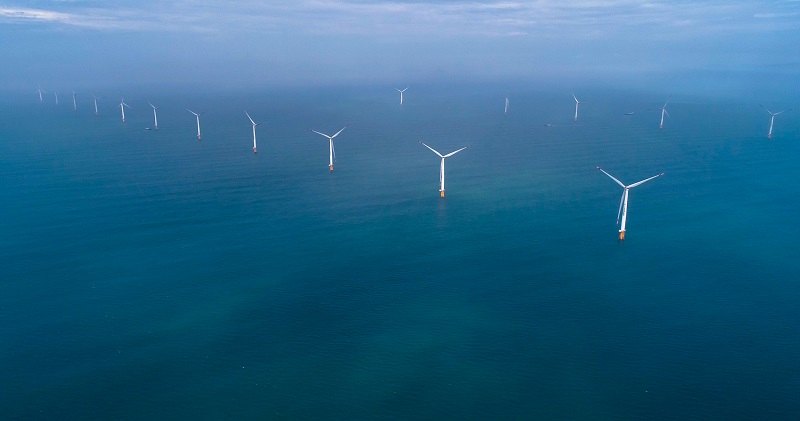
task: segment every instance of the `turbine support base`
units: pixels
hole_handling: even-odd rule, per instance
[[[334,166],[333,165],[329,165],[329,171],[333,171],[334,170]]]
[[[440,197],[443,198],[445,197],[445,192],[446,191],[442,190],[440,192]]]
[[[254,154],[255,153],[257,153],[257,149],[255,146],[253,149]]]
[[[619,234],[619,240],[621,241],[625,239],[625,231],[620,231]]]

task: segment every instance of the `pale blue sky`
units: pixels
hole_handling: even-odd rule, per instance
[[[0,53],[6,62],[0,68],[0,88],[60,86],[82,88],[179,84],[234,88],[298,85],[314,86],[357,83],[398,85],[442,81],[490,81],[500,83],[526,82],[571,85],[651,86],[666,91],[700,89],[797,89],[800,72],[800,1],[643,1],[621,0],[589,1],[540,0],[536,1],[424,1],[317,0],[271,1],[241,0],[140,1],[54,0],[0,1]]]

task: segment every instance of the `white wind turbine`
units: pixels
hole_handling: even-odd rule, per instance
[[[256,134],[256,126],[258,126],[258,124],[254,122],[250,115],[249,115],[246,110],[245,112],[248,118],[251,122],[252,123],[253,137],[253,152],[257,154]]]
[[[58,91],[54,91],[55,99],[55,104],[58,105],[59,105]]]
[[[509,99],[507,95],[505,98],[504,111],[504,115],[507,115],[509,107]]]
[[[437,151],[426,144],[422,142],[419,142],[424,146],[432,151],[441,158],[440,171],[440,197],[445,198],[445,159],[452,156],[468,147],[464,147],[448,154],[444,155],[441,154]]]
[[[125,122],[125,118],[124,107],[132,108],[128,105],[129,104],[124,103],[124,99],[121,99],[120,106],[122,120],[123,124]]]
[[[660,129],[663,129],[664,118],[665,114],[668,118],[669,116],[669,115],[666,109],[666,107],[671,97],[670,95],[665,103],[660,109],[661,109],[661,116]]]
[[[157,110],[159,108],[155,106],[152,103],[148,102],[148,104],[152,107],[154,116],[154,129],[157,130],[158,130]]]
[[[187,108],[187,112],[188,111],[196,116],[197,130],[197,136],[198,140],[201,140],[200,123],[200,118],[199,120],[200,115],[204,114],[204,112],[199,113],[199,114],[192,111]]]
[[[400,104],[402,107],[403,103],[403,93],[410,87],[407,87],[401,90],[396,88],[395,88],[400,94]]]
[[[573,97],[576,103],[574,119],[574,122],[577,122],[578,118],[578,113],[580,102],[574,94],[573,92]]]
[[[349,126],[349,124],[331,136],[311,129],[308,129],[313,132],[328,138],[330,147],[329,150],[329,170],[332,171],[334,170],[335,151],[333,141],[333,139]]]
[[[40,88],[36,88],[38,89],[34,92],[38,92],[39,97],[40,101],[40,103],[44,101],[43,100],[42,94],[47,92],[45,91],[44,91]]]
[[[624,190],[621,198],[617,222],[619,224],[621,215],[621,223],[619,231],[619,239],[624,241],[626,229],[627,211],[628,206],[629,190],[653,179],[665,175],[662,173],[657,175],[629,185],[627,186],[604,170],[597,165],[597,169],[598,169],[609,177],[622,187]]]
[[[73,107],[73,111],[77,111],[76,96],[76,92],[74,91],[72,91]]]
[[[775,116],[780,114],[792,110],[790,109],[784,110],[779,112],[773,113],[764,107],[763,105],[759,104],[766,111],[771,115],[770,124],[768,135],[768,139],[771,139],[771,135],[772,135]]]
[[[95,115],[98,116],[100,116],[99,115],[97,100],[104,97],[99,97],[93,96],[94,100]]]

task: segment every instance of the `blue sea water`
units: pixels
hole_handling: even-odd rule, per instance
[[[21,95],[0,99],[0,268],[0,413],[7,419],[796,419],[800,414],[800,293],[798,157],[800,125],[792,112],[777,117],[773,139],[766,139],[769,117],[752,98],[673,97],[664,129],[657,129],[663,94],[600,90],[583,92],[579,122],[574,123],[571,93],[530,90],[510,94],[510,112],[503,116],[505,89],[410,87],[401,108],[392,88],[281,90],[235,94],[127,96],[127,122],[121,123],[114,93],[106,94],[97,118],[86,95],[79,96],[79,111]],[[628,184],[665,171],[665,176],[631,190],[627,238],[620,244],[614,224],[622,188],[594,168],[597,164]],[[444,153],[469,145],[468,149],[447,160],[447,198],[438,198],[439,158],[419,144],[421,140]],[[336,140],[336,171],[327,171],[328,141],[308,129],[331,133],[351,124]],[[244,109],[258,122],[259,153],[252,154],[252,133]],[[195,120],[184,108],[202,112],[203,141],[195,139]],[[153,124],[148,100],[159,106],[159,130],[144,131]]]

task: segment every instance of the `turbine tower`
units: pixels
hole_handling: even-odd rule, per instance
[[[256,126],[258,126],[258,124],[254,122],[250,115],[249,115],[246,110],[245,112],[248,118],[251,122],[252,123],[253,139],[253,152],[257,154],[256,134]]]
[[[759,104],[761,107],[771,115],[769,131],[768,132],[768,139],[771,139],[773,128],[775,116],[780,114],[792,110],[790,109],[784,110],[779,112],[773,113],[764,107],[763,105]]]
[[[653,179],[664,175],[664,172],[657,175],[632,184],[626,185],[598,166],[596,167],[598,169],[609,177],[622,187],[624,190],[622,195],[618,212],[617,224],[620,224],[620,215],[621,217],[621,223],[619,231],[619,240],[624,240],[625,238],[627,214],[629,190]]]
[[[664,118],[665,114],[668,118],[669,116],[669,115],[666,109],[666,107],[671,97],[670,95],[665,103],[660,109],[661,109],[661,116],[660,129],[663,129]]]
[[[99,99],[104,97],[99,97],[93,96],[94,100],[95,115],[98,116],[99,116],[99,113],[97,101]]]
[[[578,112],[580,103],[574,93],[572,94],[576,104],[575,108],[574,121],[575,122],[577,122],[578,118]]]
[[[443,198],[445,197],[445,159],[454,155],[468,147],[464,147],[448,154],[443,155],[431,147],[421,141],[420,143],[432,151],[441,158],[440,171],[440,197]]]
[[[333,171],[334,169],[335,152],[333,140],[336,137],[344,130],[350,125],[348,124],[340,130],[331,136],[311,129],[308,129],[313,132],[323,136],[329,139],[329,171]]]
[[[121,99],[120,106],[122,120],[123,124],[125,122],[125,118],[124,107],[132,108],[128,105],[129,104],[124,103],[124,99]]]
[[[154,116],[154,129],[157,130],[158,130],[157,110],[158,108],[151,103],[149,101],[148,104],[152,107]]]
[[[77,111],[76,96],[76,92],[74,91],[72,91],[73,107],[73,111]]]
[[[401,89],[403,90],[395,88],[400,94],[400,104],[402,107],[403,103],[403,93],[410,87],[405,87],[407,88]]]
[[[204,114],[204,112],[199,113],[199,114],[192,111],[187,108],[187,112],[188,111],[196,116],[197,132],[197,136],[198,140],[201,140],[200,123],[200,118],[199,120],[200,115]]]

